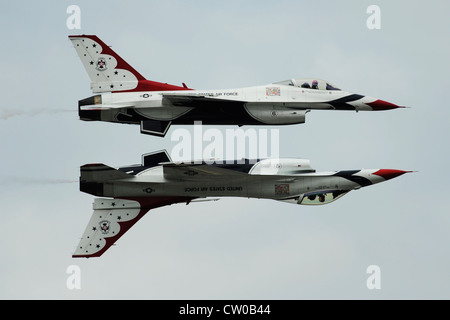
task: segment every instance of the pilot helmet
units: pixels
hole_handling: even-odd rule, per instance
[[[317,80],[313,80],[312,82],[312,86],[313,88],[317,88],[318,86],[318,81]]]

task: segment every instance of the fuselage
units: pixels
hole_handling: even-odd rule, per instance
[[[79,101],[79,115],[82,120],[95,120],[138,124],[145,120],[158,121],[169,121],[173,124],[191,124],[195,121],[200,121],[204,124],[235,125],[282,125],[304,123],[306,111],[312,110],[351,110],[362,111],[385,110],[394,106],[380,103],[377,99],[340,90],[312,89],[281,83],[275,83],[266,85],[231,89],[207,90],[189,90],[134,92],[108,92]]]
[[[300,203],[304,196],[325,195],[333,195],[332,200],[352,190],[378,183],[405,173],[400,170],[370,169],[323,172],[318,173],[310,167],[309,160],[301,159],[266,159],[253,162],[246,159],[246,163],[221,164],[207,164],[203,163],[197,166],[171,164],[167,167],[160,165],[150,167],[140,166],[123,167],[116,170],[117,177],[102,176],[106,171],[114,169],[100,165],[86,165],[81,168],[80,190],[96,196],[116,198],[150,198],[173,197],[198,198],[221,197],[239,197],[272,199]]]
[[[192,180],[182,181],[169,181],[162,177],[162,167],[157,167],[148,170],[138,175],[127,180],[113,181],[104,183],[103,192],[100,196],[121,198],[132,197],[188,196],[197,198],[202,197],[233,197],[260,198],[280,200],[298,196],[304,193],[337,189],[350,190],[357,189],[362,186],[357,183],[338,176],[332,176],[337,172],[317,174],[313,173],[294,177],[288,176],[248,175],[244,177],[227,179],[221,178],[213,180],[197,181]],[[368,175],[377,170],[370,170],[359,173],[364,175]]]

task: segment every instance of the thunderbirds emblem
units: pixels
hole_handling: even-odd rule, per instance
[[[109,232],[110,226],[110,222],[106,220],[104,220],[99,223],[101,230],[102,233],[104,234],[108,234]]]
[[[105,71],[107,69],[106,62],[105,58],[101,57],[100,57],[97,62],[97,64],[96,69],[100,71]]]

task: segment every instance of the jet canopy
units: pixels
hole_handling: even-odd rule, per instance
[[[328,82],[324,80],[315,78],[299,78],[297,79],[293,79],[277,82],[273,84],[275,84],[292,86],[304,88],[322,90],[342,90]]]

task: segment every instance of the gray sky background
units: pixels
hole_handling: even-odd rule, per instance
[[[450,50],[448,13],[450,8],[448,1],[415,2],[407,1],[149,1],[61,1],[55,2],[3,1],[0,5],[1,60],[0,149],[0,194],[2,229],[0,276],[0,299],[450,299],[450,293],[450,207],[448,199],[449,125],[448,79]],[[118,166],[140,163],[141,154],[175,146],[169,136],[178,127],[172,127],[164,139],[139,134],[139,127],[77,120],[77,101],[91,95],[88,77],[67,36],[81,33],[97,35],[148,79],[204,89],[229,88],[265,84],[292,78],[311,77],[323,78],[348,91],[372,96],[412,108],[382,112],[310,112],[304,125],[279,127],[281,157],[306,157],[317,171],[371,168],[389,168],[419,171],[390,181],[352,192],[333,204],[313,208],[266,200],[229,198],[214,202],[172,205],[151,211],[99,259],[71,259],[72,254],[92,213],[93,196],[78,192],[79,165],[97,162]],[[375,3],[381,7],[381,30],[368,30],[366,7]],[[68,30],[66,9],[72,3],[81,7],[81,30]],[[369,290],[366,285],[368,265],[378,265],[381,269],[381,290]],[[81,290],[69,290],[66,285],[69,265],[78,265],[81,271]]]

